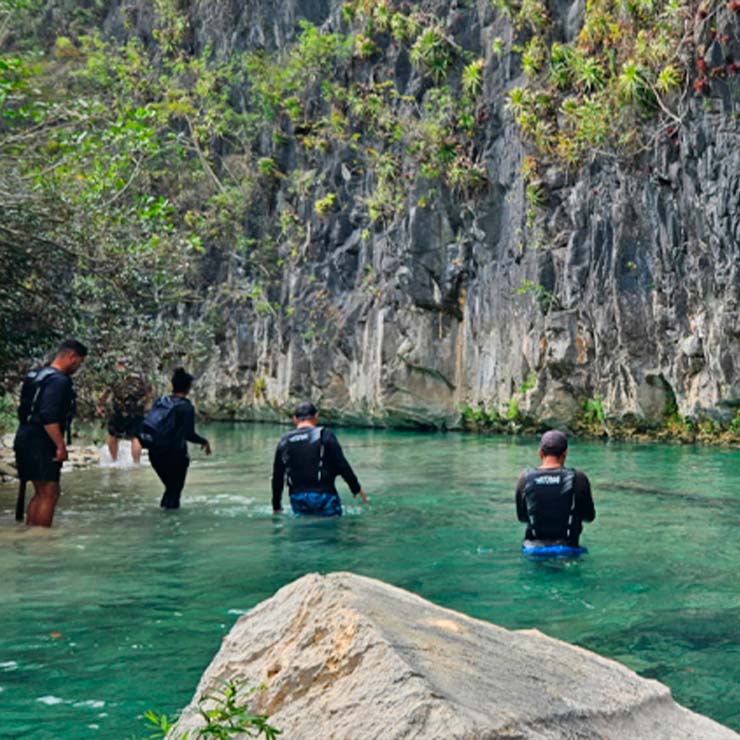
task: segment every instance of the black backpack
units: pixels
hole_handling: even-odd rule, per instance
[[[143,448],[159,450],[172,449],[177,448],[179,432],[175,408],[182,403],[182,399],[165,396],[156,400],[153,406],[143,420],[138,436]]]
[[[18,409],[18,421],[23,424],[32,423],[38,411],[38,404],[45,379],[46,380],[57,372],[54,368],[47,366],[30,371],[25,377],[22,388],[20,402]]]
[[[38,415],[38,410],[40,399],[46,380],[59,372],[50,366],[45,366],[31,371],[25,376],[21,392],[20,404],[18,408],[18,419],[21,424],[41,424]],[[71,431],[72,421],[76,412],[76,395],[72,387],[71,392],[71,401],[67,413],[65,421],[67,444],[71,444]]]

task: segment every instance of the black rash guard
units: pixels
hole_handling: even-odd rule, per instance
[[[280,439],[275,452],[272,479],[272,503],[274,511],[280,509],[285,476],[289,472],[289,494],[309,492],[337,494],[335,480],[338,474],[344,479],[353,494],[359,493],[361,486],[353,470],[344,456],[341,446],[333,433],[325,428],[321,428],[321,440],[324,446],[323,471],[319,479],[317,464],[296,465],[287,470],[284,458],[289,444],[303,444],[301,437],[308,437],[316,427],[300,427],[289,432]]]
[[[571,535],[568,541],[569,545],[577,547],[583,521],[590,522],[595,519],[595,510],[591,492],[590,483],[586,475],[582,471],[573,470],[574,475],[573,486],[573,494],[575,501],[571,531]],[[524,472],[519,478],[516,489],[516,503],[518,520],[528,524],[525,535],[525,539],[530,540],[538,539],[537,535],[533,532],[529,522],[527,507],[524,494],[527,472]],[[544,474],[550,471],[560,473],[564,468],[547,469],[538,467],[537,472]],[[551,539],[566,540],[566,532],[562,531],[558,536]]]
[[[188,398],[172,397],[177,399],[173,412],[176,417],[176,433],[175,442],[173,449],[187,450],[187,441],[199,445],[207,445],[207,439],[199,435],[195,431],[195,410]]]

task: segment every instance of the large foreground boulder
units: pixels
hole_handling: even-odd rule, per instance
[[[669,688],[653,680],[644,679],[616,662],[546,636],[535,630],[513,632],[435,605],[415,595],[376,580],[347,573],[336,573],[325,576],[310,574],[294,582],[238,620],[199,683],[193,702],[187,707],[170,738],[199,726],[197,700],[231,680],[242,680],[265,689],[254,694],[254,710],[270,715],[270,724],[282,730],[285,740],[396,738],[544,740],[558,738],[627,740],[738,739],[738,734],[673,702]]]

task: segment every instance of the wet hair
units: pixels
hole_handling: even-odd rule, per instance
[[[190,374],[182,367],[177,367],[174,371],[171,380],[173,392],[178,393],[186,393],[190,390],[194,377]]]
[[[315,406],[310,402],[300,402],[296,407],[294,413],[294,417],[300,420],[311,418],[317,414],[317,410]]]
[[[86,357],[88,353],[88,348],[80,342],[71,338],[67,338],[60,343],[57,349],[56,356],[72,352],[82,358]]]

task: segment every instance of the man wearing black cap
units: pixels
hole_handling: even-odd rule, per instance
[[[296,408],[293,416],[294,430],[283,435],[277,446],[274,459],[272,481],[272,504],[274,513],[282,513],[281,499],[284,481],[287,476],[291,506],[294,514],[311,514],[321,516],[338,516],[342,514],[341,502],[334,483],[338,474],[344,479],[354,496],[359,494],[363,502],[367,503],[367,498],[350,465],[347,461],[335,436],[330,430],[318,426],[318,411],[311,402],[301,402]]]
[[[555,545],[578,548],[583,521],[590,522],[596,517],[588,478],[583,472],[564,467],[568,445],[567,437],[561,431],[549,430],[542,435],[539,448],[540,468],[527,470],[520,476],[516,490],[516,503],[518,519],[528,524],[525,535],[524,548],[548,547]]]

